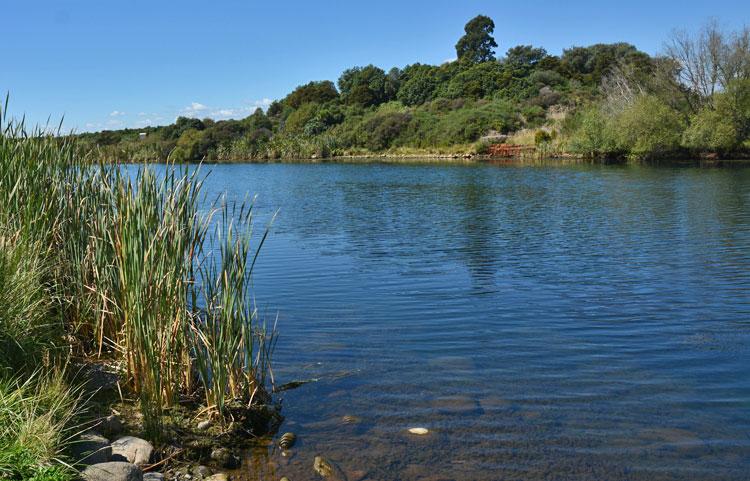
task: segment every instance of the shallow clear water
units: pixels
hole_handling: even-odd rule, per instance
[[[295,431],[299,440],[287,458],[274,449],[251,452],[242,471],[248,479],[319,479],[312,469],[314,455],[322,455],[336,463],[350,480],[643,479],[748,479],[750,471],[750,169],[722,170],[583,166],[503,167],[484,165],[274,164],[208,166],[207,190],[241,200],[247,193],[258,194],[259,230],[275,209],[280,209],[254,278],[256,301],[271,322],[278,312],[280,336],[274,360],[277,383],[317,377],[321,380],[283,393],[284,431]],[[424,426],[432,432],[424,438],[406,434],[407,427]]]

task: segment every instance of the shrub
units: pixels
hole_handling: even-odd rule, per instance
[[[676,151],[680,146],[680,141],[684,126],[682,119],[678,113],[656,97],[645,95],[641,95],[617,117],[615,124],[615,136],[619,151],[627,152],[631,157],[642,159]]]

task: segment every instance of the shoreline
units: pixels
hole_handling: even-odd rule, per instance
[[[267,159],[209,160],[189,162],[191,164],[221,165],[226,164],[265,164],[302,163],[313,164],[336,163],[380,163],[389,164],[408,163],[430,165],[439,163],[458,165],[462,164],[517,165],[565,165],[580,164],[624,166],[673,167],[729,168],[750,166],[750,158],[707,159],[700,157],[686,157],[657,159],[645,161],[632,161],[627,159],[591,158],[570,154],[530,158],[526,157],[497,157],[475,154],[364,154],[360,155],[343,155],[327,157],[303,157]],[[126,162],[130,164],[167,164],[171,162],[156,161],[154,162]]]

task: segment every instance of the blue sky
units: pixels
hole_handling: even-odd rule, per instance
[[[310,80],[337,79],[341,71],[350,66],[372,63],[385,68],[417,62],[438,64],[455,57],[454,46],[466,21],[480,12],[495,19],[499,54],[517,44],[535,44],[557,55],[568,46],[627,40],[648,53],[657,53],[672,28],[696,29],[711,16],[730,29],[750,22],[750,4],[747,0],[679,1],[632,0],[621,2],[587,1],[481,1],[459,0],[302,1],[82,0],[0,0],[4,38],[0,44],[0,92],[11,91],[11,114],[25,114],[32,123],[44,123],[50,116],[55,122],[65,115],[65,129],[96,130],[171,123],[178,115],[221,118],[240,118]]]

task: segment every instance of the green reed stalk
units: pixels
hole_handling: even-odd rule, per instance
[[[104,356],[123,363],[126,385],[139,398],[146,428],[153,436],[159,435],[164,409],[199,392],[209,406],[223,414],[227,400],[240,400],[248,404],[265,399],[265,387],[275,335],[260,327],[257,311],[250,306],[250,277],[259,250],[268,235],[267,230],[254,250],[251,245],[252,208],[243,206],[229,210],[226,205],[200,213],[205,201],[199,171],[169,166],[163,175],[146,166],[130,173],[122,166],[91,162],[100,156],[97,151],[85,151],[70,137],[53,136],[39,130],[27,132],[22,122],[8,121],[4,111],[0,120],[0,242],[0,275],[12,279],[22,294],[0,284],[0,339],[18,343],[20,331],[5,321],[12,310],[38,313],[36,324],[53,327],[44,332],[67,332],[68,351],[85,356]],[[222,213],[214,234],[208,235],[216,210]],[[26,277],[9,277],[18,264]],[[26,331],[32,339],[42,340],[41,331]],[[38,348],[47,359],[51,349]],[[215,245],[217,256],[208,255]]]

